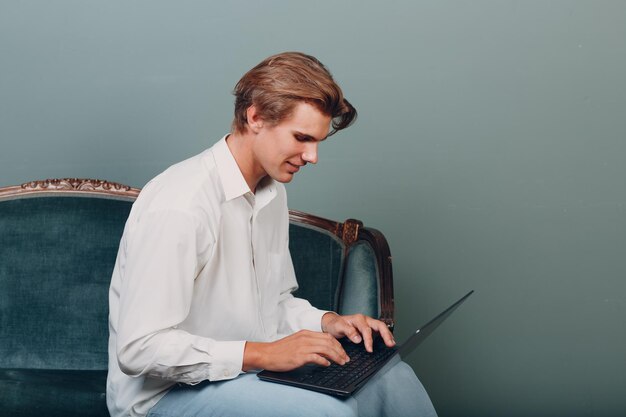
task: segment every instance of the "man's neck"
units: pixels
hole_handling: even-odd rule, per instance
[[[267,174],[260,168],[256,162],[252,148],[252,141],[255,139],[247,132],[242,133],[231,133],[226,139],[226,143],[251,191],[255,193],[257,187],[259,183]]]

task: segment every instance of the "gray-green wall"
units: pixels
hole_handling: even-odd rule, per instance
[[[354,216],[386,233],[393,253],[399,338],[471,288],[477,293],[409,359],[429,392],[441,416],[622,416],[626,414],[626,7],[624,1],[273,1],[0,1],[0,186],[53,177],[97,177],[139,186],[171,164],[203,150],[228,131],[231,115],[231,89],[243,72],[271,53],[298,49],[315,55],[328,65],[360,112],[358,124],[321,146],[319,166],[306,168],[289,187],[291,207],[339,220]]]

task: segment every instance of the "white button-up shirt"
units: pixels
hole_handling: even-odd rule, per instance
[[[273,341],[302,329],[321,331],[321,317],[326,312],[313,308],[307,301],[291,296],[297,285],[288,247],[288,212],[284,186],[267,177],[259,185],[255,194],[251,193],[224,139],[199,155],[171,167],[147,184],[134,204],[125,227],[113,273],[109,296],[110,309],[109,370],[107,386],[107,403],[112,416],[143,415],[177,382],[193,384],[206,380],[214,381],[233,378],[241,373],[245,341]]]

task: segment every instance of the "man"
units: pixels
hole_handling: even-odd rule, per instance
[[[349,359],[336,338],[346,336],[372,350],[372,332],[379,332],[388,346],[394,346],[393,336],[382,322],[362,315],[343,316],[315,309],[306,301],[290,295],[297,287],[288,248],[288,213],[284,185],[307,163],[316,163],[318,146],[327,136],[352,124],[357,113],[325,67],[315,58],[299,53],[285,53],[269,57],[243,76],[235,88],[236,102],[232,133],[201,154],[173,166],[147,184],[133,206],[122,237],[110,289],[108,406],[112,416],[156,416],[273,415],[414,415],[435,415],[430,400],[408,366],[400,362],[367,386],[354,399],[342,400],[321,394],[259,381],[253,371],[259,369],[285,371],[310,363],[326,366],[333,362],[345,364]]]

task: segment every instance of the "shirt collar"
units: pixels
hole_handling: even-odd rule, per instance
[[[252,194],[250,189],[233,156],[226,142],[227,134],[222,139],[215,144],[211,149],[215,160],[218,173],[224,192],[226,200],[231,200],[244,195],[248,193]],[[256,194],[256,202],[263,201],[262,205],[264,205],[275,197],[276,193],[276,185],[273,179],[266,177],[260,181],[257,187]]]
[[[276,185],[276,181],[267,175],[266,177],[261,180],[257,186],[255,197],[255,210],[259,211],[268,204],[275,198],[277,194]]]

